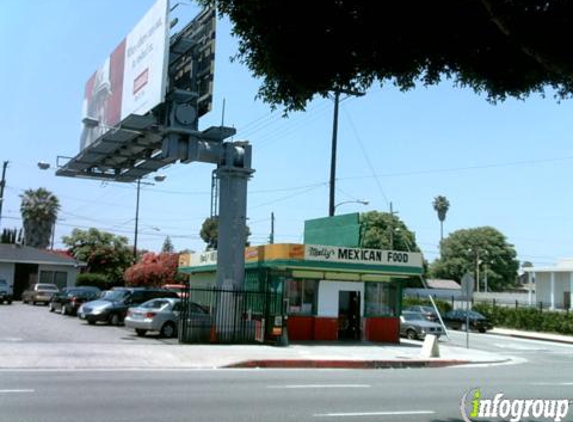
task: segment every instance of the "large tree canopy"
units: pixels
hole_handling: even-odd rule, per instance
[[[573,2],[562,0],[490,0],[394,1],[334,0],[311,3],[299,0],[214,0],[220,13],[228,15],[233,25],[233,33],[240,38],[238,59],[246,64],[255,75],[263,80],[258,94],[273,106],[282,105],[287,110],[302,109],[315,94],[324,96],[334,89],[366,89],[376,81],[383,83],[391,81],[403,90],[412,88],[418,83],[435,84],[445,77],[454,79],[457,84],[471,87],[477,92],[484,92],[491,101],[502,100],[509,96],[522,98],[533,92],[542,92],[547,87],[553,87],[559,97],[569,97],[573,90],[573,57],[566,46],[573,37]]]
[[[132,252],[128,245],[128,239],[123,236],[119,236],[93,228],[88,230],[74,229],[71,234],[62,238],[63,243],[67,246],[70,253],[74,258],[87,264],[86,271],[92,273],[101,274],[105,276],[109,285],[122,285],[124,281],[123,276],[124,271],[132,264],[133,258]]]
[[[416,242],[414,233],[408,229],[404,222],[395,215],[387,212],[370,211],[360,214],[361,236],[360,246],[364,248],[394,250],[416,252],[420,250]]]
[[[489,290],[500,291],[515,285],[519,263],[516,259],[516,251],[503,234],[493,227],[480,227],[471,229],[464,229],[453,232],[441,242],[441,257],[432,263],[430,267],[430,276],[460,281],[465,273],[469,273],[477,277],[479,268],[480,290],[484,289],[486,277]]]

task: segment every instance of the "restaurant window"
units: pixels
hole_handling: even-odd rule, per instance
[[[316,300],[317,280],[288,279],[287,284],[288,313],[298,315],[314,315],[316,310]]]
[[[396,316],[397,295],[396,286],[391,283],[381,283],[367,282],[365,285],[365,315],[369,317]]]

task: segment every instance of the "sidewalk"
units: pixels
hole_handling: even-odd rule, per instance
[[[521,330],[510,329],[502,328],[495,328],[488,332],[489,334],[493,334],[526,339],[547,341],[556,342],[567,344],[573,344],[573,336],[562,335],[558,334],[550,333],[544,333]]]
[[[287,347],[278,347],[266,345],[140,345],[134,344],[4,343],[0,343],[0,369],[95,370],[122,369],[126,370],[147,369],[189,369],[244,368],[264,367],[269,368],[374,368],[435,367],[468,364],[480,364],[508,362],[510,358],[503,355],[451,346],[440,342],[440,358],[420,358],[422,342],[403,340],[401,345],[369,343],[316,343],[292,344]]]

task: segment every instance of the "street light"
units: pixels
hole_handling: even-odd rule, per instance
[[[347,200],[349,201],[344,201],[339,203],[334,206],[334,210],[336,210],[337,207],[341,205],[352,203],[356,203],[360,204],[365,205],[365,206],[369,204],[369,201],[367,200]]]
[[[134,242],[133,255],[135,261],[137,257],[138,228],[139,222],[139,207],[140,199],[141,177],[137,181],[136,207],[135,226],[134,238]],[[160,174],[154,177],[155,182],[161,182],[166,179],[166,175]],[[143,184],[149,185],[153,185],[153,183],[143,182]]]

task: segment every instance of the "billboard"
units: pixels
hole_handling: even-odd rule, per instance
[[[121,43],[116,48],[103,64],[88,80],[85,86],[82,114],[84,125],[80,141],[80,150],[83,150],[131,114],[143,115],[164,101],[166,88],[169,40],[169,0],[158,0]]]

